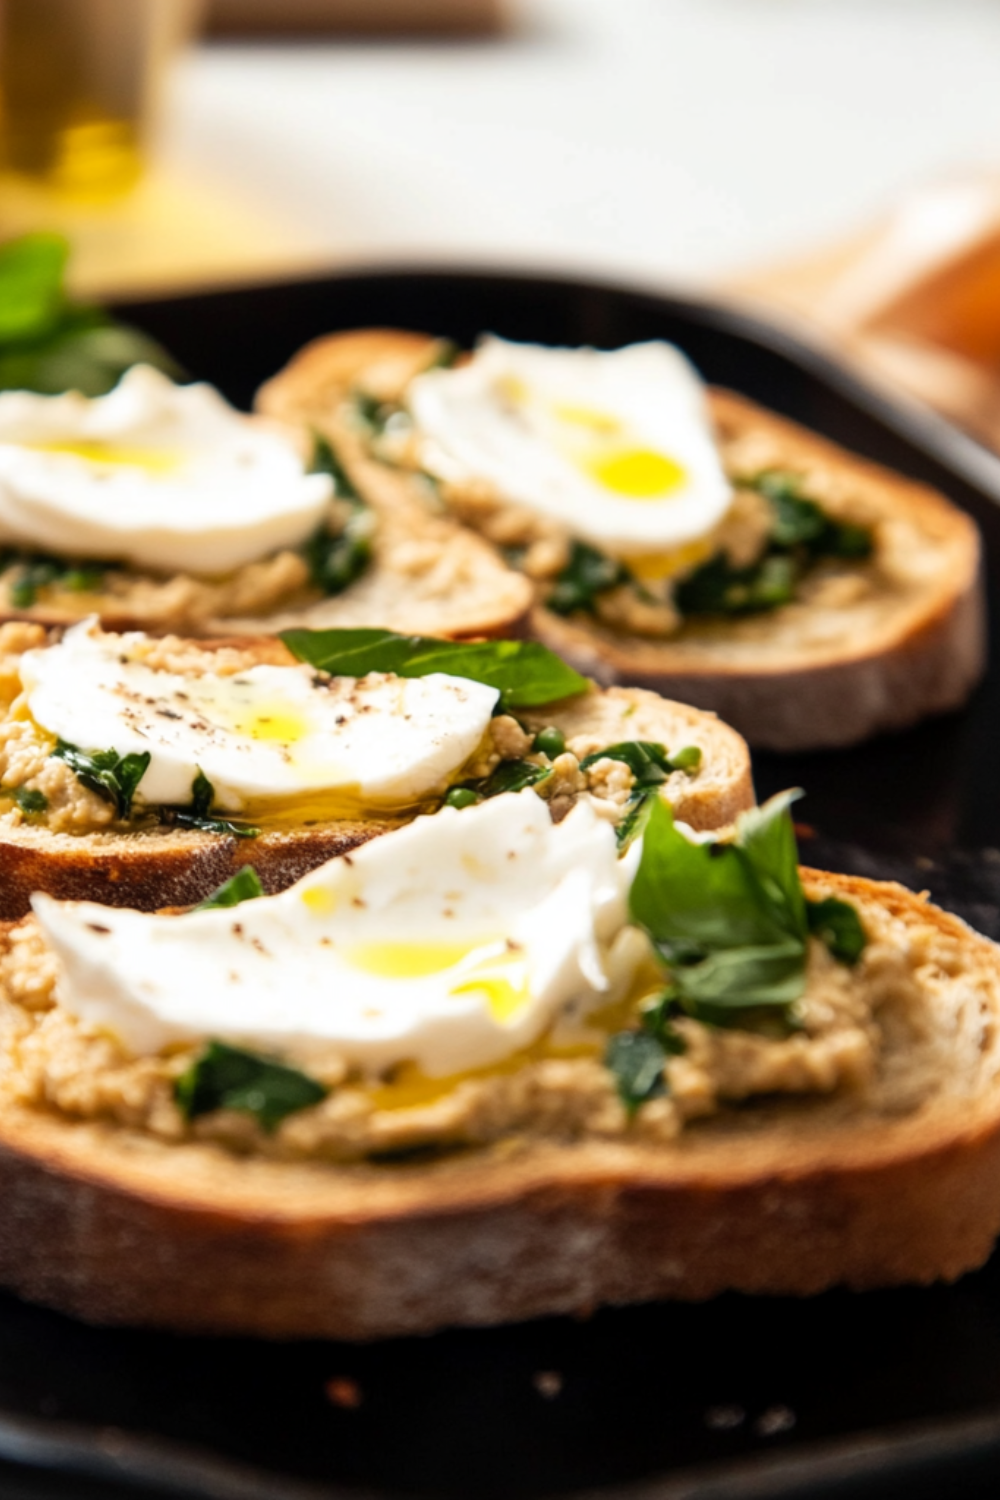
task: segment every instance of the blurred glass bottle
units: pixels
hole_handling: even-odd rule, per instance
[[[141,173],[145,146],[157,111],[167,63],[178,45],[195,29],[202,0],[0,0],[0,155],[4,169],[28,176],[59,192],[88,199],[112,198],[132,188]]]

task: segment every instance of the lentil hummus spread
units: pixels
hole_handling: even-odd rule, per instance
[[[959,940],[935,926],[906,923],[872,903],[859,907],[867,939],[863,955],[852,969],[836,962],[817,939],[809,939],[805,992],[794,1008],[794,1026],[773,1031],[715,1027],[683,1016],[675,1022],[685,1050],[665,1063],[665,1091],[633,1113],[623,1105],[602,1057],[609,1029],[623,1018],[592,1017],[593,1030],[567,1041],[553,1034],[501,1064],[465,1076],[431,1080],[405,1066],[380,1079],[354,1077],[336,1057],[309,1056],[309,1072],[329,1090],[323,1101],[289,1116],[269,1132],[246,1113],[221,1109],[187,1121],[175,1102],[174,1086],[198,1050],[186,1046],[154,1056],[132,1057],[111,1035],[84,1028],[57,1003],[57,964],[32,916],[7,928],[0,957],[0,1099],[77,1120],[102,1120],[170,1142],[185,1140],[212,1141],[229,1150],[278,1158],[351,1162],[424,1148],[455,1148],[539,1138],[559,1140],[635,1138],[666,1143],[749,1100],[769,1096],[839,1096],[846,1109],[899,1113],[918,1106],[926,1082],[920,1066],[921,1042],[928,1042],[935,995],[963,973]],[[809,882],[809,896],[825,894]]]

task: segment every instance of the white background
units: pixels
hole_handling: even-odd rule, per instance
[[[876,216],[908,187],[968,167],[1000,165],[1000,0],[520,0],[521,26],[509,38],[471,43],[218,44],[202,47],[181,65],[162,149],[169,169],[248,206],[291,248],[318,261],[449,259],[565,265],[659,281],[708,281],[818,245]]]

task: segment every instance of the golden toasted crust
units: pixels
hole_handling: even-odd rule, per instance
[[[920,534],[919,585],[896,592],[889,588],[881,605],[794,606],[742,619],[690,620],[679,636],[661,641],[623,632],[592,619],[560,617],[536,603],[529,631],[600,682],[639,685],[718,713],[758,747],[787,751],[850,745],[878,732],[903,728],[925,716],[960,707],[983,672],[985,657],[984,601],[975,524],[938,493],[870,463],[731,392],[710,392],[712,416],[726,442],[758,438],[770,454],[763,465],[825,471],[837,484],[858,484],[877,523],[904,522]],[[428,336],[384,328],[337,334],[310,344],[260,392],[259,405],[269,414],[343,432],[335,417],[343,398],[362,376],[366,385],[401,390],[423,363],[433,342]],[[401,496],[408,481],[394,472],[394,492]]]
[[[207,1143],[171,1145],[112,1126],[78,1122],[10,1105],[0,1108],[0,1281],[27,1296],[93,1321],[266,1335],[365,1338],[428,1330],[450,1324],[483,1324],[661,1297],[701,1299],[728,1289],[771,1294],[809,1294],[839,1283],[861,1288],[952,1279],[986,1259],[1000,1226],[1000,954],[995,946],[900,886],[806,872],[811,888],[890,912],[909,927],[932,927],[957,941],[962,974],[975,976],[980,1009],[955,1001],[941,1021],[940,1087],[909,1113],[873,1115],[838,1098],[765,1100],[687,1127],[678,1141],[662,1145],[599,1141],[560,1144],[523,1141],[423,1162],[348,1167],[236,1158]]]
[[[266,832],[254,840],[166,826],[138,832],[55,833],[27,822],[0,831],[0,920],[14,920],[28,913],[31,893],[42,890],[60,899],[96,900],[105,904],[147,910],[198,903],[246,863],[254,866],[269,894],[285,888],[319,865],[387,831],[393,824],[375,819],[342,819],[315,826]],[[521,716],[528,727],[560,726],[568,736],[593,735],[602,745],[633,738],[656,738],[673,751],[693,743],[703,750],[703,764],[697,776],[674,773],[666,790],[677,816],[699,830],[723,827],[754,802],[749,753],[742,738],[711,715],[639,690],[594,690],[577,698],[531,710]],[[241,636],[193,642],[201,650],[237,648],[278,665],[293,660],[285,647],[274,638]]]

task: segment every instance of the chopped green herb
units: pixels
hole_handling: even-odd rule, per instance
[[[616,840],[619,851],[623,851],[643,832],[649,813],[651,801],[657,797],[656,788],[650,787],[634,792],[627,805],[625,812],[616,825]]]
[[[22,813],[30,816],[39,814],[47,810],[49,803],[46,794],[39,790],[21,786],[12,789],[9,793]]]
[[[741,614],[771,609],[791,601],[800,580],[811,565],[823,557],[861,560],[871,555],[873,544],[869,530],[830,518],[819,504],[802,494],[799,477],[783,471],[769,469],[744,482],[767,499],[774,515],[766,549],[756,563],[740,568],[732,566],[722,551],[679,582],[674,591],[675,602],[682,615]]]
[[[313,433],[313,455],[311,472],[327,474],[333,481],[335,495],[340,499],[364,503],[362,497],[348,474],[342,461],[327,438],[319,433]]]
[[[222,908],[230,908],[250,900],[262,897],[265,893],[256,870],[251,865],[245,865],[199,904],[193,910],[200,911]]]
[[[321,1102],[329,1090],[308,1075],[274,1060],[212,1040],[198,1059],[176,1081],[173,1094],[182,1114],[188,1121],[218,1109],[238,1110],[253,1115],[265,1131],[273,1131],[287,1115]]]
[[[199,768],[192,782],[192,802],[190,811],[184,808],[161,808],[161,820],[166,823],[238,838],[255,838],[260,836],[262,829],[251,825],[211,816],[211,810],[215,797],[214,786]]]
[[[459,809],[463,809],[478,803],[481,799],[479,794],[470,786],[455,786],[450,789],[444,799],[444,805]]]
[[[587,770],[604,758],[623,762],[631,770],[636,787],[650,787],[664,783],[671,768],[666,746],[654,742],[630,741],[610,745],[587,755],[580,763],[581,772]]]
[[[797,573],[792,559],[782,554],[767,553],[755,564],[742,568],[733,568],[725,554],[720,552],[677,584],[673,595],[676,605],[682,615],[715,614],[742,614],[772,609],[793,599]]]
[[[12,606],[19,609],[27,609],[35,604],[39,591],[52,584],[59,575],[59,565],[53,561],[39,561],[24,564],[15,575],[8,587],[8,596]]]
[[[203,818],[209,815],[215,795],[214,786],[199,768],[196,768],[196,774],[193,780],[191,789],[192,801],[192,813],[199,818]]]
[[[536,734],[532,745],[532,749],[547,756],[550,760],[554,760],[565,751],[566,745],[565,736],[561,730],[553,726],[549,726],[542,729]]]
[[[640,1007],[640,1021],[642,1028],[658,1040],[668,1055],[681,1055],[686,1049],[683,1037],[678,1033],[673,1025],[673,1019],[678,1009],[677,995],[673,986],[669,986],[658,995],[642,1003]]]
[[[316,530],[303,547],[302,551],[309,569],[311,581],[329,598],[341,593],[364,573],[372,559],[372,515],[366,505],[355,510],[339,533],[332,533],[325,524]]]
[[[0,553],[0,571],[16,570],[7,585],[8,597],[12,606],[19,609],[28,609],[36,602],[39,591],[53,585],[73,592],[92,591],[100,588],[108,565],[93,563],[68,563],[64,560],[40,554],[24,554],[12,549],[3,549]]]
[[[134,796],[151,760],[150,752],[134,753],[122,757],[114,749],[92,752],[85,752],[59,738],[52,755],[66,762],[80,783],[114,805],[119,819],[126,819],[130,816]]]
[[[517,792],[537,784],[552,774],[548,767],[540,766],[524,760],[513,759],[501,761],[494,770],[479,786],[480,796],[486,799],[509,792]]]
[[[835,959],[848,965],[856,963],[864,949],[867,941],[864,929],[855,907],[839,898],[829,897],[819,901],[806,900],[806,912],[810,931],[822,941]]]
[[[840,522],[827,515],[820,505],[803,494],[798,476],[778,469],[761,472],[749,484],[769,500],[775,514],[770,541],[773,547],[789,550],[800,547],[805,549],[811,561],[823,556],[862,559],[871,554],[873,544],[870,532],[865,528],[852,523]]]
[[[359,578],[368,566],[372,557],[372,539],[375,527],[374,514],[363,499],[329,441],[324,436],[316,435],[314,441],[313,472],[327,473],[333,480],[336,497],[351,509],[347,519],[340,532],[332,532],[324,522],[306,542],[302,550],[314,584],[328,597],[336,596]]]
[[[51,395],[75,388],[90,397],[107,393],[132,364],[149,363],[175,377],[181,371],[154,339],[117,322],[98,308],[72,304],[65,293],[64,274],[69,252],[68,241],[53,233],[32,233],[0,245],[0,389],[23,389]]]
[[[703,752],[699,746],[684,746],[669,757],[669,767],[675,771],[694,771],[700,768],[703,756]]]
[[[668,1054],[659,1039],[646,1030],[620,1031],[610,1037],[604,1056],[604,1063],[614,1076],[619,1096],[631,1115],[644,1103],[667,1093],[663,1072]]]
[[[406,636],[379,629],[354,629],[315,631],[297,629],[281,632],[281,638],[297,658],[331,674],[359,677],[374,671],[419,678],[437,671],[481,682],[500,690],[503,709],[535,706],[582,693],[590,687],[588,681],[538,642],[509,640],[463,643],[418,636]]]
[[[107,568],[102,565],[81,565],[69,566],[58,580],[59,586],[70,592],[97,592],[102,586]]]
[[[568,615],[577,610],[593,612],[598,595],[633,580],[629,570],[619,561],[582,542],[573,541],[569,561],[556,578],[552,589],[545,601],[547,607],[558,614]]]

